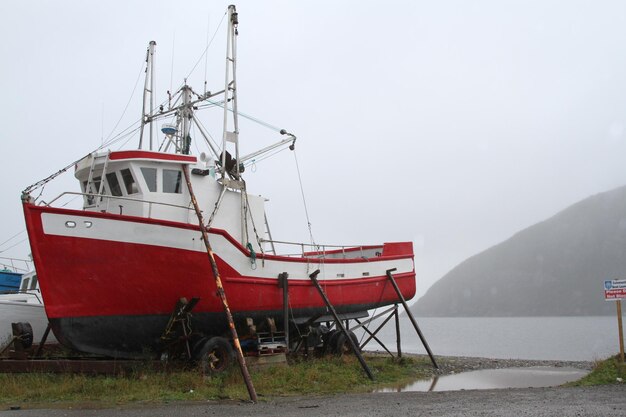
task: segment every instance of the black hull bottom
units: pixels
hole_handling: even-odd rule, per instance
[[[169,319],[170,315],[149,315],[147,316],[101,316],[64,318],[50,319],[51,327],[56,337],[64,346],[80,352],[97,354],[115,358],[140,358],[153,357],[164,348],[160,338],[164,331]],[[194,334],[208,336],[224,336],[230,338],[225,312],[219,313],[192,313],[192,329]],[[242,312],[233,314],[237,328],[245,329],[245,318],[252,318],[260,332],[267,317],[274,319],[278,328],[282,329],[283,315],[282,311]],[[329,314],[326,308],[309,308],[311,309],[290,310],[290,315],[298,319],[315,318]],[[352,305],[335,307],[338,313],[343,314],[358,312],[376,308],[375,304],[368,305]]]

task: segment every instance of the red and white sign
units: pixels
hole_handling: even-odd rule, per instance
[[[605,300],[617,300],[626,299],[626,279],[621,280],[605,280],[604,283]]]

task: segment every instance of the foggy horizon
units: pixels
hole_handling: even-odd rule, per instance
[[[622,159],[626,152],[626,54],[621,41],[626,38],[626,4],[617,1],[583,2],[452,1],[435,3],[319,2],[235,2],[239,15],[238,62],[239,110],[269,124],[296,134],[296,153],[313,234],[319,244],[374,244],[392,241],[413,241],[419,299],[434,282],[459,263],[583,199],[626,184]],[[189,85],[202,92],[206,74],[209,91],[223,88],[225,26],[219,24],[229,3],[189,1],[182,7],[161,1],[98,4],[69,1],[54,3],[35,0],[0,5],[6,20],[0,31],[5,40],[0,47],[6,63],[0,69],[0,86],[5,95],[2,179],[4,195],[1,243],[25,229],[20,203],[20,191],[97,148],[115,127],[128,103],[128,108],[115,132],[121,131],[140,118],[143,75],[140,71],[149,40],[156,40],[157,103],[187,77]],[[292,151],[284,151],[244,174],[251,192],[269,198],[266,208],[274,239],[307,242],[309,234]],[[280,139],[278,133],[242,119],[241,138],[246,153]],[[44,191],[46,202],[67,189],[78,190],[72,169]],[[30,251],[26,242],[9,247],[26,237],[25,233],[0,246],[0,257],[25,258]],[[221,136],[221,126],[211,126],[211,134]],[[201,54],[214,34],[206,60]],[[134,138],[125,147],[137,147]],[[140,85],[128,102],[138,79]]]

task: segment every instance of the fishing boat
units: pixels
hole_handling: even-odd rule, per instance
[[[285,325],[283,291],[279,285],[279,275],[288,278],[288,316],[293,320],[318,317],[328,313],[327,307],[309,277],[314,273],[338,313],[346,314],[363,311],[398,302],[398,295],[388,282],[387,271],[395,269],[394,277],[404,297],[409,300],[416,293],[412,242],[392,242],[373,245],[332,246],[297,242],[298,253],[280,253],[269,231],[265,197],[248,191],[245,178],[245,163],[276,149],[295,146],[296,136],[284,130],[276,143],[247,155],[240,155],[239,146],[236,69],[236,51],[238,15],[233,5],[227,11],[228,24],[225,84],[218,93],[197,92],[186,83],[162,105],[155,105],[152,96],[154,42],[150,42],[147,51],[144,100],[137,149],[94,152],[70,165],[80,188],[44,203],[34,198],[34,190],[53,179],[54,175],[24,190],[22,202],[32,253],[52,330],[60,342],[75,350],[117,357],[130,357],[159,349],[160,338],[177,301],[197,299],[192,318],[193,330],[212,337],[227,334],[228,325],[215,277],[192,202],[196,201],[208,220],[204,224],[225,293],[237,327],[272,317],[280,325]],[[204,132],[199,111],[208,106],[223,109],[223,133],[221,147],[213,145]],[[207,152],[196,156],[190,153],[191,125],[208,146]],[[57,203],[66,196],[81,196],[82,209],[69,209]],[[158,121],[169,121],[161,125],[161,133],[154,133]]]

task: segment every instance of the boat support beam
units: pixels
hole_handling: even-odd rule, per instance
[[[372,373],[361,354],[359,347],[350,336],[346,328],[339,317],[335,309],[317,280],[317,276],[321,271],[318,269],[308,276],[309,277],[332,314],[336,324],[349,342],[353,351],[370,380],[374,381],[374,377]]]
[[[283,293],[283,324],[285,336],[286,351],[289,352],[289,306],[288,283],[288,272],[283,272],[278,275],[279,288],[281,288]]]
[[[412,324],[418,335],[430,358],[435,368],[440,369],[430,349],[428,344],[419,327],[414,317],[407,304],[405,299],[400,290],[391,272],[394,272],[398,269],[394,268],[386,271],[386,275],[391,282],[405,310],[405,311],[410,319]],[[396,326],[397,330],[399,327],[399,323]]]

